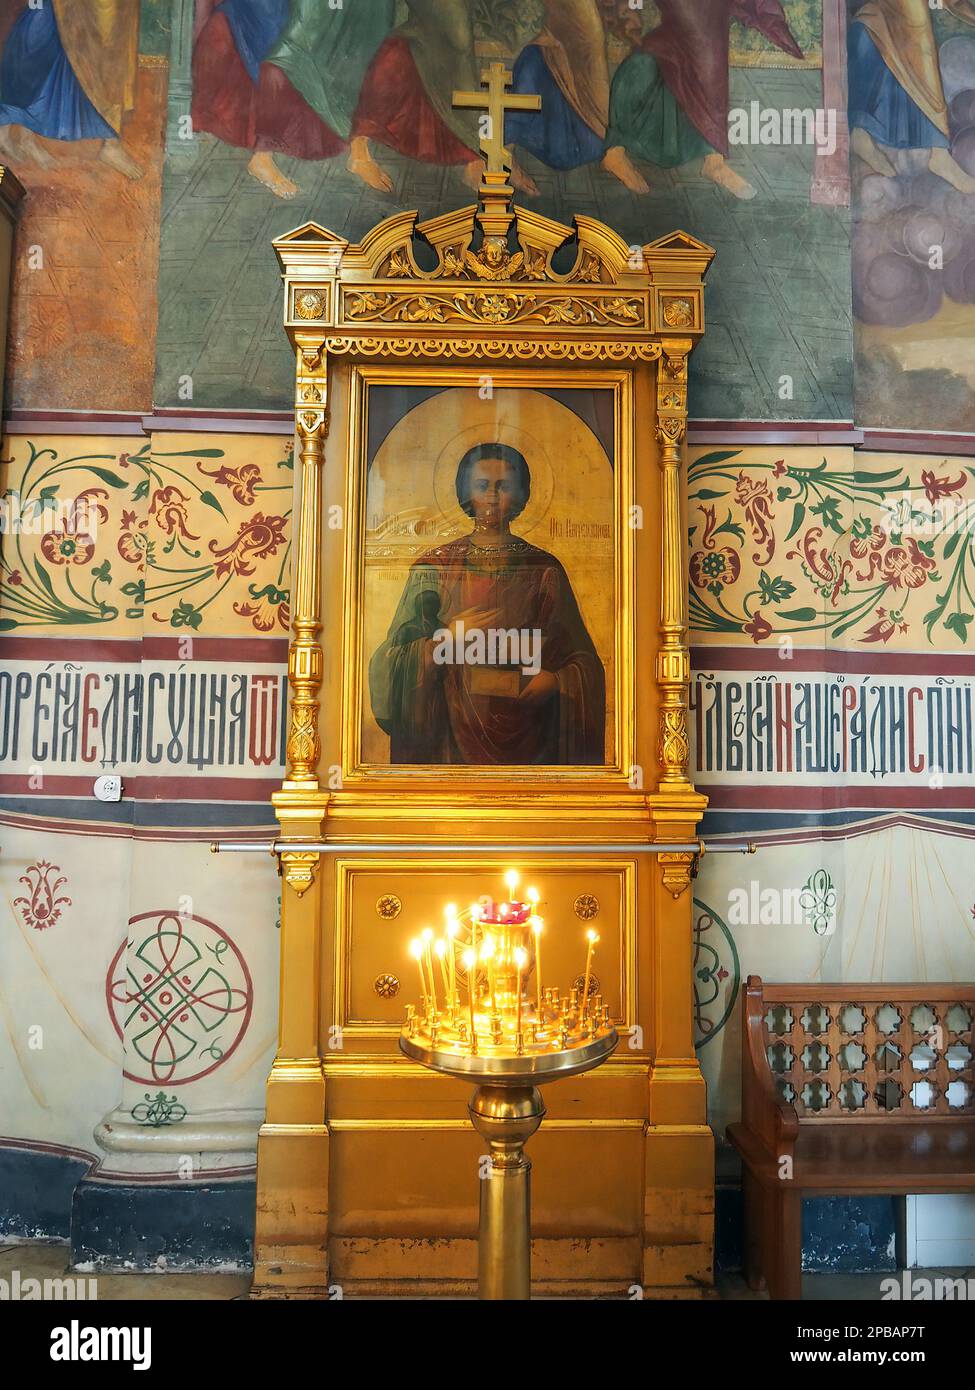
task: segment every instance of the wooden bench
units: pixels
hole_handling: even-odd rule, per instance
[[[728,1137],[742,1158],[745,1219],[745,1276],[751,1288],[767,1287],[772,1299],[797,1299],[801,1296],[802,1196],[948,1193],[975,1190],[975,1094],[972,1021],[975,1016],[975,984],[768,984],[750,975],[742,997],[742,1121],[728,1127]]]

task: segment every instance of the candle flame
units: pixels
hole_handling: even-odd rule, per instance
[[[533,904],[537,904],[539,900],[539,891],[533,887],[527,890],[527,900]]]
[[[469,949],[464,952],[462,959],[462,963],[467,971],[473,970],[476,964],[476,954],[474,950]]]
[[[414,938],[409,944],[409,952],[416,960],[420,959],[423,953],[423,944],[419,938]]]
[[[543,919],[539,916],[535,915],[529,919],[530,925],[535,934],[537,935],[541,933],[543,929]]]
[[[421,938],[424,943],[429,943],[433,938],[434,934],[432,929],[428,926],[421,931]]]
[[[594,944],[600,939],[597,933],[593,929],[589,929],[586,934],[588,941]]]
[[[513,893],[519,882],[519,874],[513,869],[505,873],[505,881],[509,891]]]
[[[519,971],[523,969],[528,959],[527,952],[521,947],[515,949],[513,953],[516,965]]]
[[[436,941],[434,947],[434,951],[439,958],[443,958],[445,956],[447,949],[447,944],[445,940],[441,938]]]

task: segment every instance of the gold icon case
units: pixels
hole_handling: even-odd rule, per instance
[[[297,502],[289,675],[292,693],[285,780],[273,799],[283,838],[391,846],[367,857],[282,850],[280,1026],[259,1142],[254,1294],[261,1297],[416,1294],[473,1292],[477,1279],[478,1161],[484,1145],[467,1118],[468,1086],[400,1056],[403,1000],[375,988],[380,976],[402,976],[409,939],[447,901],[465,903],[512,865],[544,891],[547,959],[556,975],[578,970],[579,901],[598,901],[601,989],[621,1039],[615,1055],[597,1070],[550,1087],[546,1123],[532,1140],[534,1293],[609,1294],[641,1285],[648,1297],[700,1296],[712,1282],[714,1154],[692,1031],[692,842],[707,800],[689,780],[687,728],[688,659],[682,477],[688,358],[704,330],[703,281],[714,251],[681,231],[636,249],[591,217],[578,217],[574,229],[513,206],[505,177],[487,170],[480,202],[418,225],[415,212],[393,215],[354,245],[311,222],[274,242],[284,272],[285,325],[296,354]],[[486,375],[511,386],[606,387],[615,399],[616,572],[615,723],[606,767],[396,767],[364,763],[360,756],[362,692],[363,452],[370,382],[456,384]],[[683,848],[628,857],[625,846],[650,841]],[[437,263],[422,270],[414,257],[414,236],[424,241]],[[577,254],[565,272],[553,269],[553,255],[569,242]],[[444,849],[398,857],[395,846],[411,843]],[[581,855],[546,855],[546,846],[575,844]],[[400,902],[395,917],[376,908]]]

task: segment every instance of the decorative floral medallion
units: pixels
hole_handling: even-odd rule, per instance
[[[694,326],[695,318],[693,305],[690,300],[682,298],[663,299],[663,317],[666,324],[670,327],[685,328]]]
[[[203,918],[158,909],[129,919],[129,934],[112,959],[106,978],[106,1000],[115,1030],[126,1046],[126,1078],[151,1085],[182,1085],[206,1076],[232,1055],[247,1030],[253,1007],[253,983],[243,954],[225,931]]]
[[[374,983],[374,988],[377,995],[382,998],[387,999],[395,998],[400,989],[400,981],[394,974],[385,973],[378,976]]]
[[[600,909],[599,901],[592,893],[582,893],[577,896],[573,905],[574,912],[582,921],[589,921],[596,917]]]
[[[296,290],[294,305],[296,317],[308,321],[321,320],[324,316],[326,305],[325,297],[322,293],[312,290]]]
[[[402,908],[401,900],[395,894],[387,894],[380,897],[376,903],[376,910],[379,917],[388,921],[394,920],[399,914]]]

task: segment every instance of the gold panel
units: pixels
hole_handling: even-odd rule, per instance
[[[335,1003],[325,1006],[325,1017],[352,1039],[365,1036],[388,1039],[394,1046],[401,1030],[405,1003],[420,998],[415,962],[408,956],[408,942],[428,924],[436,923],[444,905],[451,902],[463,907],[473,901],[502,873],[507,864],[491,865],[483,860],[423,862],[390,859],[339,861],[336,865]],[[598,966],[604,1000],[610,1007],[611,1018],[625,1031],[636,1022],[635,865],[598,859],[575,861],[571,866],[534,856],[518,862],[525,883],[537,882],[542,896],[540,907],[548,925],[543,937],[543,982],[568,990],[585,960],[585,933],[572,908],[582,890],[596,888],[600,902]],[[404,905],[395,922],[381,922],[370,908],[392,880]],[[401,995],[394,998],[376,997],[375,978],[389,971],[406,981]]]

